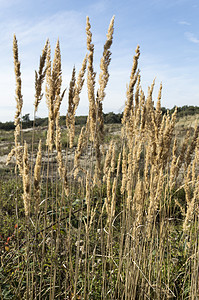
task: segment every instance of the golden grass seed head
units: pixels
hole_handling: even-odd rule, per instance
[[[111,213],[111,218],[113,218],[115,214],[116,200],[116,194],[117,184],[117,180],[115,177],[113,181],[112,192],[111,207],[110,211]]]
[[[115,163],[116,157],[116,146],[114,142],[113,146],[112,151],[111,166],[110,164],[111,168],[111,172],[114,173],[115,169],[115,167],[116,161]]]
[[[36,182],[39,183],[41,178],[40,176],[41,176],[40,170],[41,172],[42,156],[42,144],[41,139],[39,142],[37,154],[36,161],[34,169],[34,178]],[[39,184],[35,184],[37,185]]]
[[[59,95],[60,93],[62,81],[61,73],[62,75],[61,66],[61,58],[60,47],[59,40],[57,40],[53,62],[52,73],[53,91],[53,95]]]
[[[88,51],[93,52],[94,50],[94,45],[92,43],[92,35],[91,30],[90,32],[91,26],[90,21],[88,16],[87,15],[86,22],[86,26],[87,42],[87,47]]]
[[[21,112],[23,104],[23,97],[21,93],[21,78],[20,63],[18,57],[18,46],[16,37],[14,34],[13,43],[13,47],[14,65],[15,74],[16,84],[15,97],[16,101],[16,105],[15,122],[15,126],[16,126],[20,123],[20,119],[19,117],[21,114]]]
[[[199,194],[199,175],[198,175],[195,188],[193,192],[193,197],[189,199],[189,201],[187,203],[187,210],[185,218],[183,224],[183,230],[185,234],[188,234],[191,228],[192,223],[193,225],[194,215],[196,215],[198,212],[197,208],[196,210],[196,205]]]
[[[89,128],[91,141],[94,141],[95,137],[96,119],[96,112],[95,93],[95,78],[96,74],[93,69],[93,60],[94,46],[92,43],[92,34],[90,30],[91,26],[90,25],[89,19],[87,16],[87,24],[86,28],[87,40],[87,48],[89,52],[88,55],[88,60],[87,71],[88,69],[87,76],[87,87],[89,103],[89,115],[87,119],[87,127]]]
[[[127,180],[127,159],[126,148],[124,144],[122,154],[122,181],[121,190],[121,194],[124,194],[126,186]]]
[[[108,174],[108,170],[111,163],[111,160],[113,148],[113,140],[110,141],[112,142],[110,142],[108,150],[106,154],[104,166],[104,175],[107,175]]]
[[[108,68],[109,65],[111,60],[111,54],[110,50],[109,50],[112,44],[113,39],[114,23],[114,16],[111,21],[109,26],[107,35],[107,39],[104,46],[103,56],[102,56],[100,64],[101,71],[99,77],[99,83],[100,87],[98,91],[98,95],[99,101],[102,101],[104,99],[105,95],[105,89],[107,85],[109,77]]]
[[[170,169],[169,184],[171,191],[175,184],[176,172],[177,155],[177,141],[175,137],[172,150],[172,159],[170,167]]]
[[[42,56],[40,56],[40,61],[38,74],[35,70],[35,102],[34,104],[35,108],[35,112],[37,111],[38,107],[39,104],[43,96],[42,92],[41,94],[42,89],[42,85],[44,81],[47,69],[47,68],[44,69],[47,56],[48,48],[48,46],[49,40],[47,40],[43,50],[42,52]]]
[[[187,166],[189,165],[192,159],[192,155],[194,152],[196,148],[198,138],[199,134],[199,126],[197,126],[197,122],[195,125],[194,132],[193,136],[189,145],[187,149],[187,151],[185,157],[185,162]]]
[[[67,123],[71,123],[69,121],[70,120],[70,116],[74,115],[73,114],[74,106],[74,102],[73,102],[75,94],[75,89],[76,77],[76,73],[75,66],[73,67],[72,76],[70,82],[69,88],[68,101],[68,110],[67,115],[69,120],[68,121]]]
[[[74,168],[78,168],[79,166],[79,160],[86,145],[87,137],[87,131],[84,125],[81,129],[80,135],[79,135],[77,147],[75,151],[74,162]]]
[[[51,50],[50,43],[48,43],[47,55],[46,62],[46,87],[45,89],[46,101],[48,109],[50,110],[52,99],[51,92],[52,94],[52,86],[51,69]]]
[[[162,82],[160,85],[158,96],[158,101],[157,101],[155,114],[156,116],[155,118],[157,127],[159,128],[161,123],[162,116],[161,105],[162,89]]]
[[[75,112],[79,104],[80,98],[79,96],[82,90],[83,86],[85,79],[84,81],[84,76],[86,71],[87,61],[87,55],[86,55],[82,63],[82,66],[79,72],[75,88],[74,102],[75,106]]]
[[[12,158],[15,154],[16,151],[15,148],[12,148],[10,152],[7,157],[6,164],[7,166],[9,164]]]

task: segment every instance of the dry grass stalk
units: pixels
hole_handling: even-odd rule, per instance
[[[74,162],[74,170],[75,168],[74,174],[74,178],[76,178],[78,174],[80,167],[80,158],[83,153],[84,150],[87,144],[87,132],[85,127],[84,125],[81,129],[80,135],[79,136],[78,143],[77,147],[75,151]]]
[[[80,99],[80,94],[82,90],[84,82],[84,77],[86,69],[87,61],[87,54],[83,61],[81,70],[79,72],[77,81],[76,83],[75,72],[75,67],[73,68],[72,77],[70,83],[68,99],[68,109],[66,117],[66,125],[68,129],[69,133],[69,145],[71,149],[73,147],[75,132],[75,117],[76,111],[78,107]]]
[[[26,217],[28,217],[30,213],[30,209],[31,193],[31,186],[29,170],[28,153],[28,147],[26,141],[24,144],[23,162],[23,177],[22,175],[23,183],[23,194],[24,208]]]
[[[99,77],[99,88],[97,92],[96,104],[97,116],[97,125],[99,129],[99,135],[100,143],[103,139],[103,135],[104,137],[103,130],[103,124],[104,126],[103,117],[103,110],[102,101],[104,100],[105,96],[105,89],[107,85],[109,77],[108,69],[111,59],[111,53],[110,48],[112,44],[113,40],[114,24],[114,17],[115,19],[114,15],[110,23],[108,30],[107,37],[104,47],[103,55],[101,59],[100,66],[101,71]]]
[[[188,147],[190,134],[190,133],[189,129],[186,134],[186,136],[181,147],[181,149],[177,159],[176,168],[176,176],[178,175],[181,168],[184,164],[185,160],[185,155]]]
[[[176,205],[180,208],[183,218],[184,217],[186,216],[185,207],[179,202],[177,198],[174,199]]]
[[[166,165],[170,160],[172,152],[171,153],[172,146],[172,142],[174,133],[174,129],[176,118],[177,108],[172,115],[171,119],[169,115],[170,114],[168,114],[162,118],[162,121],[159,128],[158,127],[156,123],[155,119],[153,119],[154,132],[154,136],[151,137],[151,139],[154,138],[153,145],[153,152],[152,154],[154,162],[156,165],[160,165],[160,167],[165,167]]]
[[[101,182],[101,177],[102,173],[101,166],[101,152],[100,148],[101,144],[100,145],[99,137],[97,137],[96,136],[94,145],[95,147],[95,153],[96,161],[94,175],[94,185],[98,185],[100,188]]]
[[[22,110],[23,102],[23,97],[21,93],[21,78],[20,63],[18,57],[18,46],[16,37],[14,34],[13,45],[14,65],[16,84],[15,96],[16,102],[16,111],[14,123],[15,125],[14,138],[15,136],[15,145],[14,147],[9,154],[7,160],[7,164],[9,163],[13,155],[15,155],[16,159],[16,164],[18,167],[21,174],[23,174],[22,161],[22,148],[19,141],[21,125],[20,124],[20,118]]]
[[[94,71],[93,66],[93,62],[94,46],[92,43],[92,34],[90,30],[91,27],[90,22],[88,16],[87,19],[86,27],[87,41],[87,48],[89,52],[88,55],[87,77],[87,85],[89,104],[89,114],[87,120],[87,128],[89,128],[91,141],[94,141],[95,133],[96,117],[96,113],[95,94],[95,78],[96,74]]]
[[[86,203],[89,208],[90,206],[90,200],[91,186],[91,180],[90,171],[87,171],[86,178]]]
[[[197,126],[197,122],[195,125],[194,132],[193,136],[189,145],[186,152],[185,159],[185,163],[187,167],[190,163],[192,159],[192,154],[193,154],[195,149],[196,149],[197,140],[199,135],[199,126]]]
[[[112,156],[110,165],[111,169],[111,171],[113,174],[115,170],[116,158],[116,146],[114,142],[112,152]]]
[[[12,158],[15,154],[16,150],[14,147],[12,150],[11,148],[11,150],[7,157],[6,164],[7,166],[9,164]]]
[[[70,195],[69,194],[69,190],[67,174],[67,169],[64,163],[62,155],[62,151],[61,134],[61,130],[59,124],[59,120],[60,116],[58,111],[56,118],[56,136],[55,143],[57,154],[58,171],[59,175],[63,182],[64,190],[66,196]]]
[[[99,76],[99,82],[98,97],[99,101],[103,101],[103,100],[105,97],[105,89],[107,85],[109,77],[108,68],[109,65],[111,60],[111,55],[110,48],[112,44],[113,38],[114,25],[114,21],[115,17],[113,15],[113,18],[112,18],[109,26],[107,35],[107,39],[104,46],[103,56],[102,56],[100,64],[101,72]]]
[[[140,129],[142,133],[144,133],[146,121],[146,112],[145,97],[143,90],[141,88],[140,95],[140,99],[141,109],[140,124]]]
[[[122,181],[121,190],[121,194],[124,194],[126,188],[127,178],[127,157],[126,148],[127,147],[123,146],[122,157]]]
[[[134,55],[133,62],[133,66],[131,72],[129,85],[127,91],[127,98],[124,110],[122,122],[124,124],[127,122],[130,114],[130,112],[133,106],[133,97],[134,87],[138,78],[139,73],[139,69],[138,72],[137,70],[139,55],[140,57],[140,49],[139,45],[138,45],[135,51],[136,54]],[[136,74],[136,70],[137,72]]]
[[[144,187],[143,182],[140,178],[140,176],[138,176],[138,177],[134,193],[133,197],[133,201],[132,210],[133,216],[135,219],[134,223],[135,223],[133,235],[134,239],[135,237],[135,232],[138,226],[142,225],[143,220],[144,204]]]
[[[194,184],[196,181],[197,175],[197,171],[199,159],[199,137],[198,135],[195,147],[195,153],[194,158],[192,164],[192,179],[193,183],[192,187],[194,188]]]
[[[87,37],[87,48],[89,52],[88,57],[88,64],[87,83],[89,103],[89,115],[87,121],[87,130],[89,129],[90,134],[90,138],[94,145],[96,161],[94,176],[94,184],[100,184],[101,180],[101,151],[100,146],[102,142],[103,136],[103,115],[102,102],[105,96],[105,89],[107,85],[109,77],[108,68],[110,62],[110,58],[111,54],[110,49],[112,42],[113,36],[114,16],[110,23],[107,36],[107,40],[104,46],[103,54],[100,65],[101,71],[99,78],[99,88],[97,92],[97,97],[95,100],[95,94],[94,90],[95,86],[95,78],[96,74],[94,73],[93,66],[93,61],[94,45],[90,42],[92,42],[92,35],[90,31],[90,24],[88,16],[87,18],[87,25],[86,29]]]
[[[136,181],[137,181],[137,174],[139,174],[140,164],[140,159],[143,148],[142,140],[141,139],[139,143],[139,139],[137,142],[136,140],[134,147],[132,157],[133,162],[131,163],[133,164],[132,171],[134,180],[132,181],[134,182],[133,186],[134,186]]]
[[[112,44],[113,37],[114,23],[114,16],[112,19],[109,26],[107,35],[107,39],[104,46],[103,56],[102,56],[100,65],[101,71],[99,77],[99,88],[97,92],[97,98],[95,101],[95,94],[94,90],[95,86],[95,78],[96,74],[93,69],[93,62],[94,46],[92,43],[92,35],[90,30],[91,26],[90,25],[89,19],[87,16],[87,25],[86,29],[87,37],[87,48],[89,52],[88,57],[88,68],[87,83],[89,103],[89,113],[88,122],[90,130],[91,136],[91,140],[94,141],[97,133],[96,124],[96,120],[100,125],[101,131],[103,127],[102,117],[103,119],[102,110],[102,102],[105,96],[105,89],[107,85],[109,77],[108,68],[111,59],[110,58],[111,55],[110,48]]]
[[[62,78],[61,73],[62,75],[61,68],[61,58],[59,40],[58,40],[56,45],[54,57],[52,71],[51,68],[51,54],[50,45],[48,45],[47,60],[46,84],[46,99],[49,112],[48,121],[48,127],[47,138],[46,143],[49,148],[50,151],[52,151],[54,139],[54,133],[55,121],[63,98],[66,90],[63,91],[61,95],[60,96],[61,90]]]
[[[171,151],[170,150],[174,132],[174,128],[176,121],[177,109],[177,107],[171,117],[171,120],[168,114],[166,120],[165,129],[163,133],[163,140],[164,142],[163,147],[162,160],[162,164],[165,165],[167,160],[170,158]]]
[[[153,222],[154,222],[156,217],[157,211],[160,206],[160,202],[162,198],[162,194],[164,183],[164,181],[163,170],[161,169],[157,171],[152,165],[151,179],[150,184],[150,200],[147,215],[147,233],[148,239],[151,235],[153,226]]]
[[[192,190],[191,192],[192,185],[190,184],[192,181],[191,166],[192,165],[189,165],[187,170],[187,174],[185,176],[184,188],[185,192],[185,196],[187,204],[188,205],[189,205],[192,199]]]
[[[157,128],[160,128],[160,126],[162,119],[161,103],[162,89],[162,84],[161,82],[159,91],[158,96],[158,100],[156,106],[155,116],[155,120]]]
[[[105,183],[108,173],[109,167],[111,163],[112,154],[113,150],[113,141],[111,141],[109,145],[108,151],[107,151],[104,164],[104,176],[103,180]]]
[[[150,171],[151,167],[150,154],[150,144],[148,144],[145,149],[145,153],[144,170],[144,182],[145,190],[148,191],[149,191],[150,181]]]
[[[20,63],[18,57],[18,46],[16,37],[14,34],[13,45],[14,64],[16,83],[16,88],[15,92],[16,106],[15,123],[16,128],[20,123],[20,117],[22,109],[23,103],[23,97],[21,93],[21,78]],[[17,140],[18,134],[18,132],[17,131],[15,138],[15,145],[18,146]]]
[[[188,199],[187,206],[187,210],[183,225],[183,229],[184,233],[189,234],[189,233],[191,229],[191,225],[193,225],[194,217],[198,213],[198,209],[196,207],[199,196],[199,177],[198,175],[196,185],[194,190],[192,198],[186,199],[187,201]]]
[[[158,163],[160,162],[163,155],[164,148],[164,135],[166,120],[166,115],[163,116],[159,129],[158,126],[154,123],[153,123],[155,127],[155,137],[154,137],[156,145],[156,163]]]
[[[111,219],[113,219],[115,215],[116,201],[117,200],[116,197],[118,182],[120,171],[121,157],[121,153],[119,153],[117,164],[117,170],[116,177],[114,177],[114,179],[112,189],[112,194],[111,209],[110,208],[111,214]]]
[[[51,50],[50,43],[48,43],[47,55],[46,60],[46,85],[45,90],[46,102],[48,109],[50,109],[51,103],[52,92],[51,73]]]
[[[68,109],[66,117],[66,125],[68,129],[69,135],[69,145],[71,149],[73,146],[73,142],[75,131],[75,120],[74,111],[75,105],[74,101],[75,91],[75,84],[76,80],[75,76],[76,70],[75,72],[75,67],[73,67],[72,75],[69,87],[68,102]]]
[[[108,219],[110,219],[111,215],[111,169],[109,168],[107,176],[107,197],[105,199],[106,208]]]
[[[53,90],[53,86],[51,72],[51,52],[50,43],[48,46],[47,59],[47,63],[46,82],[46,100],[49,112],[48,121],[48,128],[46,144],[48,145],[50,150],[52,150],[53,144],[54,123],[54,107]]]
[[[132,202],[133,188],[133,167],[132,152],[129,152],[128,155],[128,161],[127,178],[126,188],[127,192],[127,200],[126,198],[127,205],[127,209],[128,213],[130,211],[130,207]]]
[[[172,151],[172,159],[170,169],[170,175],[169,182],[170,190],[172,190],[176,183],[176,173],[175,169],[176,171],[177,157],[177,141],[175,137]]]
[[[19,173],[22,177],[23,175],[23,158],[24,146],[19,146],[15,148],[16,156],[16,166],[17,166],[19,170]]]
[[[42,157],[42,148],[41,139],[38,146],[38,149],[37,154],[36,161],[34,169],[34,192],[35,210],[36,214],[38,214],[38,207],[40,200],[40,193],[41,179],[41,175]]]
[[[39,104],[43,96],[42,91],[42,85],[44,81],[46,73],[46,68],[44,69],[47,56],[49,40],[47,40],[41,55],[40,58],[39,70],[37,73],[35,70],[35,92],[36,90],[35,97],[35,102],[34,104],[35,108],[35,112],[37,111],[38,107]]]
[[[135,94],[135,98],[134,96],[135,100],[135,116],[136,114],[136,110],[139,108],[140,104],[139,106],[140,102],[139,100],[141,85],[140,87],[141,77],[139,73],[138,75],[136,89]],[[133,113],[133,108],[132,106],[131,113]]]

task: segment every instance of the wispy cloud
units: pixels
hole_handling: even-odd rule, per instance
[[[190,26],[192,24],[186,21],[179,21],[178,24],[181,25],[185,25]]]
[[[23,66],[25,62],[34,63],[34,58],[39,56],[45,42],[48,37],[53,48],[58,38],[60,39],[61,48],[64,58],[67,62],[71,60],[71,65],[77,62],[78,53],[84,55],[86,51],[86,38],[85,29],[86,19],[81,13],[72,10],[70,11],[60,11],[52,15],[43,17],[43,19],[39,17],[37,20],[33,19],[27,21],[23,19],[21,20],[17,18],[12,20],[7,25],[5,21],[0,22],[0,31],[5,33],[0,38],[1,47],[0,48],[0,64],[4,66],[12,63],[12,45],[13,35],[15,32],[19,45],[19,53]]]
[[[38,38],[43,38],[44,36],[56,38],[60,35],[69,39],[77,40],[77,36],[78,34],[78,39],[82,37],[84,30],[82,30],[82,18],[80,13],[73,11],[62,11],[45,18],[41,20],[37,20],[36,25],[32,22],[24,24],[20,24],[19,29],[19,37],[23,39],[23,44],[31,42],[34,40],[38,40]]]
[[[1,66],[0,79],[2,89],[1,92],[0,103],[1,107],[0,112],[0,120],[3,121],[13,119],[13,109],[9,111],[10,107],[15,107],[15,101],[14,97],[15,89],[15,83],[13,67],[12,48],[12,44],[13,34],[16,33],[19,47],[19,57],[21,61],[22,81],[22,93],[24,97],[24,105],[23,109],[24,113],[31,112],[34,99],[34,70],[38,68],[39,56],[47,38],[49,38],[52,46],[52,58],[54,54],[54,47],[58,37],[60,41],[62,57],[63,79],[63,86],[65,87],[69,82],[71,75],[71,69],[75,63],[78,69],[86,52],[86,38],[85,29],[86,19],[81,13],[73,10],[69,11],[59,11],[54,14],[40,18],[28,20],[15,18],[6,25],[3,20],[0,24],[0,31],[5,33],[0,38],[1,47],[0,48],[0,62]],[[43,111],[45,108],[45,103],[43,106]],[[5,107],[5,105],[9,105],[9,107]]]
[[[21,0],[10,0],[8,1],[0,0],[0,8],[2,9],[12,7],[15,5],[17,5],[21,3],[23,1]]]
[[[199,44],[199,39],[191,32],[185,32],[185,36],[187,39],[189,41],[196,44]]]

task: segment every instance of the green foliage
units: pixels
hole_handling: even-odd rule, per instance
[[[185,116],[189,116],[190,114],[190,116],[194,115],[199,114],[199,107],[197,106],[190,106],[184,105],[186,106],[178,107],[177,110],[177,117],[180,118]],[[175,105],[174,108],[173,107],[170,111],[171,115],[174,111],[175,109]]]
[[[178,107],[177,117],[180,118],[186,116],[199,114],[199,107],[197,106],[189,106],[185,105],[187,106]],[[121,123],[123,113],[118,113],[110,112],[108,113],[103,113],[104,121],[105,124],[117,124]],[[22,128],[26,129],[27,128],[31,128],[33,125],[33,121],[30,120],[29,115],[30,114],[27,114],[22,117]],[[35,125],[36,127],[41,126],[43,127],[48,125],[48,118],[42,118],[36,117],[35,121]],[[0,122],[0,129],[7,130],[14,130],[15,126],[14,127],[14,122],[6,122],[4,123]],[[85,125],[87,121],[87,116],[75,116],[75,124],[78,125]],[[168,109],[164,107],[161,108],[162,112],[162,114],[166,114],[168,110],[171,115],[174,111],[175,109],[175,105],[172,109]],[[60,116],[60,125],[65,127],[66,123],[66,117],[64,116]]]
[[[113,112],[109,112],[111,113],[103,114],[104,118],[104,123],[106,124],[110,124],[121,123],[122,115],[121,113],[116,114]]]

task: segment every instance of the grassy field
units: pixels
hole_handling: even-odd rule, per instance
[[[121,124],[103,125],[103,102],[109,75],[108,70],[111,54],[110,49],[113,37],[114,17],[109,27],[100,66],[101,69],[97,89],[93,63],[94,47],[88,18],[86,28],[88,53],[77,76],[74,68],[68,92],[68,108],[66,114],[66,126],[60,126],[59,108],[62,100],[66,95],[66,90],[62,91],[61,56],[58,41],[52,62],[49,40],[45,45],[40,60],[39,70],[36,74],[35,85],[35,118],[39,103],[45,98],[48,110],[48,126],[40,128],[34,126],[30,129],[23,130],[21,120],[23,101],[21,86],[21,76],[17,40],[14,36],[13,50],[16,81],[15,131],[1,131],[0,150],[0,247],[1,251],[0,272],[0,299],[161,299],[199,299],[199,229],[198,225],[199,205],[199,136],[198,116],[176,120],[177,111],[162,115],[161,106],[161,85],[157,101],[153,99],[154,81],[145,96],[141,86],[138,64],[140,53],[139,45],[136,49],[126,95],[126,101]],[[86,76],[89,106],[87,122],[85,126],[75,126],[75,115],[80,99],[81,90]],[[44,98],[42,92],[44,83],[45,87]]]

